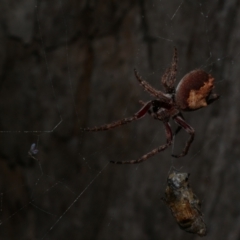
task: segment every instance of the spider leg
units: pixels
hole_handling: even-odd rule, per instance
[[[167,68],[163,76],[162,77],[161,81],[167,93],[171,93],[175,92],[175,90],[174,85],[176,80],[177,66],[178,61],[177,50],[178,49],[174,48],[174,52],[171,65],[169,68]]]
[[[144,155],[138,159],[136,160],[124,161],[120,161],[114,162],[116,161],[110,161],[111,163],[118,164],[134,164],[139,163],[145,161],[156,154],[164,150],[169,147],[172,143],[173,136],[172,133],[171,127],[169,123],[170,122],[164,122],[165,129],[167,141],[166,144],[162,145],[159,147],[154,149],[148,153]]]
[[[175,122],[189,134],[190,134],[190,136],[181,154],[177,155],[173,155],[172,153],[172,156],[177,158],[185,156],[187,154],[191,144],[193,142],[194,138],[195,131],[194,130],[181,116],[177,115],[177,116],[173,118]]]
[[[176,130],[175,131],[174,136],[175,136],[179,133],[182,128],[181,126],[178,126]]]
[[[86,131],[102,131],[107,130],[123,125],[131,122],[135,120],[137,120],[145,116],[145,115],[148,111],[152,104],[152,101],[148,101],[150,102],[145,103],[143,107],[136,113],[131,117],[125,118],[111,123],[102,125],[103,126],[88,128],[84,128],[81,130]]]
[[[157,90],[151,86],[151,85],[141,78],[135,68],[134,71],[134,72],[137,79],[142,87],[153,96],[157,98],[162,100],[163,102],[167,102],[167,103],[169,102],[169,98],[162,92]]]
[[[179,133],[182,128],[181,126],[178,126],[176,130],[175,131],[174,136],[175,136]],[[178,115],[181,116],[182,119],[185,120],[181,112],[180,111]]]

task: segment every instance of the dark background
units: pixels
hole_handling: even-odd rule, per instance
[[[29,0],[1,0],[0,5],[0,190],[0,239],[143,239],[196,239],[200,237],[184,232],[178,227],[169,210],[161,199],[164,195],[168,173],[173,169],[191,173],[190,184],[201,201],[208,234],[205,239],[232,240],[240,238],[240,140],[239,136],[240,120],[239,108],[240,70],[240,12],[239,0],[217,1],[138,0],[134,1],[70,0],[33,1]],[[82,133],[80,127],[99,125],[130,116],[140,108],[138,101],[152,99],[139,85],[134,76],[134,68],[156,88],[161,89],[160,78],[171,61],[174,46],[178,48],[179,58],[178,81],[190,70],[201,68],[211,73],[216,78],[216,90],[222,98],[207,108],[184,114],[186,119],[196,131],[196,136],[187,156],[179,159],[173,159],[170,154],[180,152],[188,136],[183,130],[176,138],[174,146],[143,163],[136,165],[113,165],[108,162],[135,159],[165,142],[165,135],[162,123],[149,117],[112,131],[93,133]],[[29,158],[28,153],[31,143],[37,143],[39,151],[36,159]]]

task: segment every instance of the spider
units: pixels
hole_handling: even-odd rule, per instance
[[[165,93],[154,88],[141,77],[134,68],[134,71],[136,78],[142,87],[151,95],[156,99],[147,102],[139,101],[142,106],[140,110],[130,117],[97,127],[87,128],[81,129],[84,131],[100,131],[109,130],[137,120],[144,117],[148,114],[155,119],[162,121],[165,128],[166,138],[166,143],[154,149],[136,160],[124,161],[111,161],[111,163],[120,164],[133,164],[143,162],[156,154],[168,148],[173,143],[173,135],[169,121],[171,117],[179,127],[175,130],[175,135],[183,128],[190,136],[184,148],[180,154],[176,155],[172,154],[172,156],[177,158],[185,156],[188,152],[190,146],[194,139],[194,129],[185,120],[181,112],[182,111],[193,111],[205,107],[218,99],[219,95],[211,92],[214,87],[214,79],[211,75],[200,69],[193,70],[185,75],[180,81],[176,89],[174,86],[176,80],[177,66],[178,61],[177,50],[175,47],[171,65],[171,66],[167,69],[162,77],[161,82],[165,90]]]

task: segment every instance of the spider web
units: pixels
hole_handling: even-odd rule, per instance
[[[179,50],[179,67],[177,81],[189,70],[200,67],[213,74],[226,62],[231,62],[234,67],[239,53],[230,54],[226,51],[220,51],[214,47],[212,40],[215,33],[212,29],[209,18],[215,11],[203,1],[192,3],[185,1],[175,1],[169,6],[166,1],[139,2],[128,6],[130,10],[123,9],[121,22],[124,34],[134,31],[139,39],[139,32],[143,32],[143,41],[137,41],[137,47],[131,45],[128,50],[137,49],[133,56],[126,62],[125,52],[120,50],[127,45],[120,39],[118,45],[112,47],[107,30],[100,33],[93,31],[101,39],[93,44],[96,51],[103,47],[107,55],[96,57],[92,64],[93,50],[88,43],[81,40],[83,34],[87,34],[84,29],[77,31],[79,25],[73,26],[76,20],[75,2],[69,5],[64,0],[56,0],[51,7],[47,1],[36,1],[32,17],[36,19],[35,38],[26,39],[16,30],[19,26],[17,20],[25,6],[32,7],[27,1],[22,6],[17,4],[8,12],[19,16],[7,26],[12,45],[21,42],[29,46],[21,51],[32,51],[34,56],[29,66],[19,65],[26,71],[16,70],[7,77],[2,73],[4,80],[1,85],[1,114],[2,118],[0,131],[2,140],[0,148],[1,154],[2,182],[0,192],[0,239],[90,239],[184,239],[192,237],[179,230],[168,209],[161,200],[164,195],[168,173],[173,170],[192,173],[191,182],[203,201],[217,202],[215,197],[220,195],[220,183],[216,184],[215,195],[208,194],[211,189],[208,185],[211,178],[207,172],[209,159],[218,157],[225,153],[225,145],[218,154],[211,150],[222,135],[219,131],[221,125],[211,112],[218,116],[215,103],[208,108],[195,113],[184,113],[185,117],[198,133],[187,157],[177,160],[171,157],[171,153],[180,152],[189,136],[183,130],[174,138],[174,144],[167,150],[155,156],[142,164],[122,166],[110,164],[109,160],[117,161],[135,159],[165,142],[165,136],[162,124],[147,117],[129,125],[109,132],[84,133],[79,130],[84,126],[95,126],[133,115],[141,106],[137,101],[149,99],[135,80],[132,69],[137,67],[146,80],[160,90],[160,78],[170,63],[173,47],[177,46]],[[195,11],[198,27],[202,34],[198,41],[200,46],[205,46],[204,50],[184,45],[189,25],[180,16]],[[210,217],[216,210],[209,203],[204,209],[210,225],[213,229],[210,237],[221,239],[210,222]],[[89,5],[83,1],[77,7],[88,6],[88,15],[97,5],[96,1],[89,1]],[[141,27],[131,30],[127,23],[137,15],[142,16],[135,20]],[[211,173],[221,174],[227,165],[222,161]],[[115,34],[114,28],[108,27],[109,23],[102,21],[99,14],[99,24],[106,25],[111,34]],[[113,55],[120,59],[116,69],[115,62],[106,64]],[[216,88],[222,87],[226,80],[216,78]],[[48,29],[48,22],[56,22],[56,29]],[[231,234],[233,240],[238,233],[234,224]],[[4,117],[10,108],[15,108],[15,112],[9,110],[11,121]],[[80,63],[81,69],[90,68],[94,73],[89,76],[87,70],[78,70]],[[20,87],[14,80],[23,71],[25,75],[19,77]],[[168,48],[168,55],[155,50]],[[62,38],[52,38],[51,31]],[[197,31],[190,31],[194,33],[186,38],[194,38]],[[192,57],[196,53],[199,57],[198,62]],[[124,78],[120,80],[118,74],[119,70]],[[163,25],[158,26],[158,21],[164,21]],[[88,41],[96,36],[88,35]],[[44,77],[39,83],[39,74]],[[10,67],[15,65],[9,62]],[[188,57],[188,62],[183,59]],[[205,196],[210,196],[208,201]],[[145,24],[151,22],[151,26]],[[90,81],[84,81],[84,77]]]

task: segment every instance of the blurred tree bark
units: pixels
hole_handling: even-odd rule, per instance
[[[240,239],[240,211],[239,144],[240,118],[239,109],[240,93],[239,45],[240,9],[238,0],[208,2],[139,0],[131,1],[76,1],[54,0],[50,1],[2,0],[0,4],[0,84],[0,138],[0,222],[0,239],[9,239],[185,239],[198,238],[179,229],[168,208],[161,199],[164,195],[168,173],[173,169],[191,173],[190,182],[194,191],[203,202],[202,207],[209,234],[204,239]],[[80,127],[95,126],[133,115],[140,108],[139,99],[145,101],[152,98],[138,85],[132,69],[137,69],[144,78],[157,88],[161,89],[160,78],[171,61],[174,45],[178,48],[179,57],[178,80],[191,69],[202,68],[210,72],[216,79],[216,91],[221,95],[221,99],[205,109],[185,114],[186,120],[195,128],[196,136],[188,156],[178,159],[171,159],[171,152],[180,152],[188,136],[183,130],[175,139],[174,147],[141,164],[120,166],[108,164],[110,160],[114,161],[136,159],[166,141],[163,124],[147,117],[129,125],[112,131],[93,133],[82,133]],[[33,141],[38,144],[39,153],[35,159],[28,157],[28,151]]]

